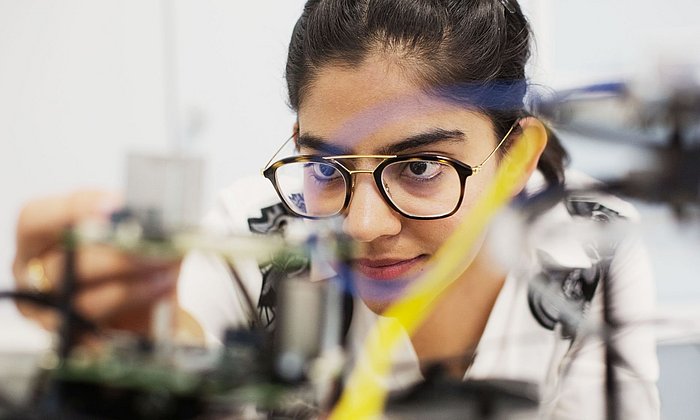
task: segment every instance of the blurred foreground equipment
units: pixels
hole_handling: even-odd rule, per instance
[[[232,330],[225,335],[220,352],[178,347],[168,342],[168,332],[154,332],[155,341],[113,336],[97,358],[75,351],[74,336],[80,325],[74,321],[70,300],[75,286],[69,265],[64,282],[67,286],[62,304],[64,323],[59,351],[44,361],[30,405],[16,406],[1,414],[9,418],[57,416],[72,418],[232,418],[261,415],[303,418],[318,417],[333,404],[339,393],[344,365],[342,350],[348,314],[345,283],[310,283],[306,272],[279,285],[277,331],[271,332],[256,324],[252,329]],[[558,128],[613,142],[625,142],[649,150],[654,158],[649,166],[590,188],[671,205],[679,216],[687,217],[700,203],[700,84],[671,85],[655,90],[628,83],[609,83],[561,92],[536,104],[536,113]],[[218,253],[226,261],[242,255],[297,259],[299,253],[314,252],[342,260],[342,252],[327,251],[345,247],[336,230],[308,232],[305,238],[252,238],[218,237],[195,230],[202,164],[184,158],[134,157],[130,159],[126,210],[114,215],[110,226],[79,228],[67,248],[70,262],[73,247],[83,240],[104,242],[140,255],[166,257],[196,248]],[[528,384],[505,382],[483,382],[453,383],[438,376],[389,401],[388,414],[404,418],[410,415],[453,418],[512,418],[515,412],[534,413],[538,399]],[[522,206],[528,227],[541,211],[571,195],[571,191],[546,191]],[[615,378],[608,369],[609,418],[615,418]],[[605,355],[608,367],[618,362],[614,347]],[[546,316],[558,315],[562,308],[552,306]],[[247,297],[250,313],[257,313],[251,298]],[[612,329],[615,325],[606,312],[605,322]],[[570,279],[568,270],[556,278]],[[240,293],[248,293],[238,284]]]
[[[700,83],[695,77],[678,77],[673,80],[657,81],[655,85],[631,82],[618,82],[593,85],[562,91],[535,103],[535,114],[550,122],[556,128],[604,141],[622,143],[647,150],[652,155],[652,163],[646,168],[625,174],[618,179],[606,179],[607,190],[613,193],[648,201],[670,204],[680,218],[685,217],[691,212],[696,212],[700,199]]]

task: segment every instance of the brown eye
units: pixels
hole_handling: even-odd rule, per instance
[[[418,180],[427,180],[439,175],[442,169],[442,165],[438,162],[426,161],[414,161],[406,164],[403,171],[402,176]]]
[[[410,164],[409,163],[409,168],[413,175],[421,175],[426,171],[428,166],[426,162],[414,162]]]

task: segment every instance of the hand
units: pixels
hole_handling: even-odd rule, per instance
[[[76,271],[77,291],[74,301],[74,308],[80,315],[102,327],[128,330],[145,335],[149,334],[150,314],[156,302],[164,298],[176,301],[175,292],[180,260],[150,260],[132,255],[127,255],[106,245],[90,245],[81,247],[76,251]],[[113,194],[97,191],[81,191],[69,195],[41,199],[30,202],[22,209],[17,223],[16,254],[13,264],[13,273],[18,291],[60,292],[65,262],[62,240],[65,229],[90,219],[107,218],[112,211],[119,208],[120,200]],[[46,328],[52,330],[56,328],[58,320],[55,312],[28,302],[18,302],[18,307],[24,315],[37,321]]]

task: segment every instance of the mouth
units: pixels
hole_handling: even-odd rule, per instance
[[[385,281],[401,279],[422,265],[428,259],[427,255],[420,255],[416,257],[408,259],[393,258],[381,259],[362,258],[353,260],[353,268],[358,272],[369,279]]]

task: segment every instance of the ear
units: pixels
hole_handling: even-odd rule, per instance
[[[299,125],[298,118],[293,125],[293,135],[292,133],[293,140],[295,144],[296,145],[299,135]]]
[[[516,189],[514,195],[519,194],[524,188],[533,173],[537,167],[538,162],[546,147],[548,139],[547,131],[543,123],[535,117],[526,117],[519,121],[520,129],[518,136],[522,137],[526,135],[525,141],[527,142],[529,160],[526,164],[526,170],[520,178],[518,187]]]

